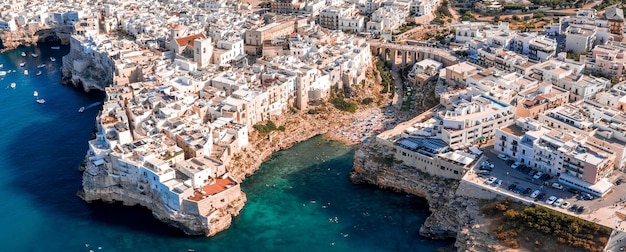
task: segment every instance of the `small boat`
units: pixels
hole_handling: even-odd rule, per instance
[[[35,74],[38,76],[42,75],[42,71],[39,71]]]
[[[0,71],[0,76],[4,76],[8,73],[6,71]]]
[[[13,81],[10,85],[11,88],[14,89],[16,88],[16,83],[14,82]]]
[[[44,63],[41,64],[36,67],[38,68],[42,68],[46,67],[46,64]]]
[[[57,61],[56,60],[56,58],[52,57],[50,57],[50,60],[53,62]]]
[[[33,95],[36,97],[38,96],[38,91],[34,91]]]
[[[20,67],[24,67],[26,63],[25,62],[21,62],[19,65]]]
[[[45,99],[41,98],[40,98],[36,100],[37,103],[42,104],[46,102]]]
[[[4,67],[3,66],[3,64],[0,64],[0,68]]]
[[[83,105],[82,107],[80,107],[78,111],[79,113],[83,113],[85,108]]]
[[[28,70],[24,70],[23,74],[24,72],[24,75],[28,75],[28,73],[29,75]]]
[[[22,52],[21,55],[22,57],[26,57],[26,53],[24,52]]]
[[[60,46],[52,46],[51,49],[55,50],[59,50],[60,48]]]
[[[38,54],[34,53],[31,53],[31,56],[35,58],[38,57]]]

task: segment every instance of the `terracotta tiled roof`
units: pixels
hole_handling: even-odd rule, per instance
[[[189,46],[193,47],[193,42],[195,39],[202,38],[207,38],[202,34],[194,34],[196,35],[186,36],[188,37],[177,38],[176,41],[179,46]]]

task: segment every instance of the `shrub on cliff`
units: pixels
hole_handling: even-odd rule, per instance
[[[253,128],[259,132],[262,133],[267,133],[275,130],[279,130],[284,131],[285,129],[285,127],[283,126],[277,127],[274,122],[270,120],[265,124],[257,124],[253,125]]]
[[[364,98],[361,102],[361,104],[366,105],[367,105],[371,104],[374,100],[373,98],[369,97],[368,98]]]
[[[357,109],[357,105],[355,103],[347,101],[342,98],[338,97],[334,97],[336,98],[332,98],[330,101],[334,106],[336,108],[340,110],[354,113]]]

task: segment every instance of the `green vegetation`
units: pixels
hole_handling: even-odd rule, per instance
[[[336,108],[340,110],[349,112],[353,113],[356,112],[357,108],[357,106],[355,103],[347,101],[344,98],[340,97],[333,97],[335,98],[331,98],[330,101],[334,106]]]
[[[520,241],[528,243],[532,243],[536,246],[542,246],[549,240],[546,236],[550,237],[561,246],[567,246],[574,249],[589,251],[602,251],[607,242],[611,232],[609,228],[590,222],[540,206],[526,206],[519,203],[512,202],[508,199],[498,202],[492,202],[483,207],[482,212],[488,216],[494,218],[500,218],[491,225],[494,229],[492,233],[507,246],[514,248],[520,248]],[[567,247],[562,251],[568,251]]]
[[[384,63],[381,61],[377,61],[376,65],[377,69],[380,74],[382,81],[383,89],[380,93],[388,93],[390,90],[390,88],[393,84],[393,78],[388,67],[386,67]]]
[[[315,109],[310,109],[309,111],[308,109],[308,114],[318,114],[318,111]]]
[[[260,2],[258,5],[259,7],[264,8],[269,8],[271,7],[271,3],[269,2]]]
[[[373,98],[369,97],[362,99],[361,104],[366,105],[367,105],[371,104],[374,100]]]
[[[448,8],[448,0],[443,0],[441,4],[437,9],[435,13],[436,14],[435,17],[432,22],[440,24],[444,24],[446,21],[442,18],[451,17],[452,15]]]
[[[548,6],[554,9],[558,6],[575,6],[576,4],[580,4],[582,5],[583,0],[531,0],[532,3],[536,5]]]
[[[602,2],[594,7],[594,9],[599,10],[603,10],[606,8],[615,4],[622,3],[626,3],[626,1],[624,0],[602,0]]]
[[[534,13],[533,14],[533,18],[541,18],[545,17],[545,14],[540,12],[536,12]]]
[[[273,123],[271,120],[266,123],[267,124],[257,124],[253,125],[253,128],[259,132],[262,133],[267,133],[275,130],[279,130],[284,131],[285,129],[285,127],[283,126],[277,127],[274,122]]]
[[[416,23],[412,22],[408,22],[401,25],[398,29],[398,31],[393,33],[393,35],[398,35],[404,33],[409,30],[415,27],[421,26],[421,24]]]

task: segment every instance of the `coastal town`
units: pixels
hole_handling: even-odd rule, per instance
[[[275,152],[319,134],[355,146],[354,170],[349,179],[356,183],[367,183],[427,198],[433,212],[419,233],[434,238],[455,238],[458,251],[500,251],[517,247],[491,236],[485,215],[478,207],[481,201],[511,200],[532,207],[542,206],[570,217],[590,222],[610,231],[600,241],[602,248],[578,245],[581,251],[622,251],[626,245],[626,132],[626,43],[622,2],[595,1],[578,6],[577,2],[550,8],[534,3],[542,15],[510,7],[516,2],[479,1],[475,15],[461,2],[430,0],[310,0],[236,1],[216,0],[110,1],[52,0],[41,3],[23,0],[8,0],[0,5],[0,38],[7,49],[36,42],[68,44],[71,52],[62,58],[64,82],[89,90],[100,90],[107,93],[82,167],[83,189],[77,194],[87,202],[100,200],[148,207],[155,217],[190,234],[212,236],[228,228],[248,201],[239,184]],[[490,13],[512,13],[510,18]],[[456,9],[464,11],[461,18]]]

